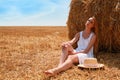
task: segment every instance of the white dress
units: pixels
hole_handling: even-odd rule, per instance
[[[78,43],[77,41],[77,46],[78,46],[75,50],[75,52],[78,52],[83,50],[86,49],[91,39],[94,34],[92,31],[90,35],[87,39],[84,39],[82,35],[83,31],[80,32],[80,37]],[[88,53],[81,53],[76,55],[78,55],[79,63],[79,64],[83,64],[84,62],[85,57],[86,58],[90,58],[94,57],[93,52],[93,46],[92,46]]]

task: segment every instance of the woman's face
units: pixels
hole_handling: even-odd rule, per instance
[[[94,26],[94,19],[92,17],[88,19],[85,24],[86,27],[93,28]]]

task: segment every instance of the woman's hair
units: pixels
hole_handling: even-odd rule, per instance
[[[98,24],[96,19],[94,16],[90,18],[93,18],[94,22],[93,26],[94,26],[92,29],[92,30],[97,36],[98,30]]]
[[[94,45],[94,53],[96,54],[98,50],[98,24],[96,19],[95,16],[92,17],[94,21],[93,27],[94,26],[92,29],[93,33],[94,32],[96,36],[96,41]]]

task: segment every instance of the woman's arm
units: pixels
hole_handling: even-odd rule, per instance
[[[74,37],[73,39],[68,42],[72,45],[77,41],[78,41],[80,35],[79,31]]]
[[[73,39],[67,42],[62,43],[62,45],[68,44],[73,45],[79,38],[80,33],[78,32],[74,37]]]
[[[88,53],[91,48],[95,43],[96,39],[96,35],[94,34],[91,39],[90,42],[85,50],[78,52],[81,53]]]

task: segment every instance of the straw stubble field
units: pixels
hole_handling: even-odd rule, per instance
[[[61,52],[61,48],[60,46],[62,42],[67,41],[68,41],[68,35],[67,37],[68,32],[66,27],[0,27],[0,80],[120,80],[120,54],[118,53],[113,53],[99,52],[98,55],[98,61],[105,64],[105,70],[84,70],[78,69],[78,67],[76,65],[74,66],[70,69],[64,72],[62,72],[54,77],[49,77],[43,74],[43,70],[44,71],[51,68],[56,67],[59,61],[60,56]]]

